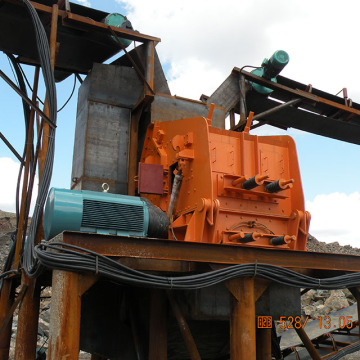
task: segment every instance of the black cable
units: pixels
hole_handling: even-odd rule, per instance
[[[21,273],[17,270],[11,270],[4,272],[1,274],[0,275],[0,279],[2,279],[8,277],[10,275],[18,274],[18,275]]]
[[[110,258],[86,249],[72,245],[57,242],[45,243],[35,246],[35,252],[40,263],[44,266],[53,269],[76,272],[92,272],[114,281],[135,286],[143,286],[147,287],[178,290],[183,289],[191,290],[211,286],[240,277],[257,277],[269,280],[288,286],[300,288],[325,289],[337,289],[360,286],[360,273],[352,273],[325,279],[314,278],[301,274],[291,270],[273,265],[259,263],[255,264],[242,264],[229,266],[223,269],[215,270],[205,273],[171,277],[150,274],[135,270],[118,263]]]
[[[19,86],[20,88],[19,83],[17,76],[15,75],[14,66],[11,62],[9,56],[6,58],[8,58],[8,62],[13,75],[14,80],[15,78],[15,80],[18,88]]]
[[[24,250],[23,259],[24,270],[29,277],[38,277],[42,271],[42,267],[36,258],[34,250],[36,233],[42,218],[43,209],[48,192],[52,175],[54,157],[55,141],[55,128],[50,126],[48,138],[48,146],[38,190],[38,195],[36,201],[31,223],[30,223],[28,235]],[[57,111],[56,86],[52,67],[48,39],[45,30],[35,9],[28,0],[22,0],[28,10],[34,29],[37,49],[44,79],[49,107],[49,117],[56,125]]]
[[[353,353],[360,350],[360,343],[358,342],[354,344],[338,351],[337,353],[326,359],[329,360],[338,360],[349,354]]]
[[[241,67],[239,72],[241,73],[243,69],[249,67],[250,68],[257,69],[262,67],[260,66],[255,66],[247,65],[243,65],[245,66]]]
[[[12,54],[6,54],[10,63],[16,74],[16,80],[20,89],[27,95],[27,91],[23,76],[19,65],[15,58]],[[26,145],[29,140],[28,138],[30,117],[30,108],[28,104],[23,100],[22,100],[24,116],[25,126],[25,137],[22,157],[23,161],[25,159],[26,149]],[[20,189],[20,184],[23,168],[23,164],[20,165],[17,182],[16,197],[16,209],[17,225],[19,220],[19,209],[20,195],[19,197]],[[32,162],[29,164],[32,165]],[[33,148],[32,153],[33,155]]]
[[[16,214],[16,230],[11,235],[11,241],[8,254],[3,267],[3,272],[5,273],[9,271],[13,262],[15,252],[17,235],[18,231],[19,224],[20,202],[20,189],[21,179],[24,167],[23,163],[20,163],[18,175],[17,179],[16,190],[15,208]],[[6,53],[8,60],[12,70],[14,76],[19,88],[27,95],[27,90],[22,71],[21,72],[20,66],[13,55]],[[22,159],[25,160],[27,143],[33,139],[29,139],[30,113],[31,111],[29,106],[23,99],[22,101],[23,108],[25,127],[25,135],[23,151],[22,155]],[[30,170],[33,165],[33,160],[34,152],[32,146],[30,157]],[[0,281],[0,291],[1,291],[3,283],[1,276]]]
[[[19,63],[19,67],[22,73],[27,85],[29,88],[32,93],[33,91],[33,89],[29,82],[27,77],[23,69]],[[36,97],[39,102],[43,105],[44,105],[44,103],[38,96]]]
[[[57,109],[57,113],[58,113],[65,108],[65,107],[71,99],[74,93],[76,85],[76,81],[77,79],[75,73],[74,75],[74,82],[73,87],[71,93],[69,97],[64,104],[58,111]]]

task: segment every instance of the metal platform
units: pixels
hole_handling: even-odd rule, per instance
[[[359,257],[351,255],[306,252],[260,248],[243,245],[238,246],[140,238],[73,232],[66,231],[50,241],[76,245],[112,258],[123,264],[138,270],[164,273],[179,274],[211,271],[214,267],[256,262],[277,265],[318,277],[339,275],[351,271],[360,271],[356,267]],[[53,270],[53,289],[49,349],[49,359],[57,359],[64,355],[78,353],[80,335],[81,297],[99,279],[95,274],[79,274]],[[245,346],[251,351],[255,351],[255,343],[249,337],[248,341],[242,339],[241,345],[233,345],[239,344],[240,332],[245,333],[255,326],[255,303],[271,282],[256,278],[246,279],[232,280],[227,286],[232,296],[233,302],[230,320],[230,344],[233,344],[230,352],[234,358],[238,358],[238,347]],[[269,329],[257,329],[264,330],[257,335],[257,350],[264,352],[269,351],[270,342],[266,341]],[[163,336],[159,336],[153,339],[151,355],[155,360],[157,351],[166,348]],[[289,332],[288,338],[284,338],[283,347],[296,346],[302,343]],[[165,331],[159,319],[156,323],[152,323],[150,331],[161,335]],[[318,324],[314,322],[308,326],[314,329],[310,336],[318,336],[324,334],[323,330],[315,331]],[[160,309],[156,309],[154,316],[166,316]],[[342,316],[351,316],[346,312],[340,312],[337,319]],[[72,314],[71,321],[60,314]],[[56,342],[59,338],[63,339],[61,346]],[[350,311],[355,320],[354,306]],[[244,313],[243,317],[236,315]]]
[[[73,72],[87,74],[92,68],[94,63],[101,63],[113,56],[121,50],[118,44],[111,36],[109,26],[102,22],[108,13],[76,4],[70,3],[71,13],[60,8],[58,12],[59,18],[57,36],[57,42],[61,44],[58,48],[56,57],[55,72],[56,81],[60,81]],[[38,58],[32,23],[25,7],[19,2],[11,0],[0,1],[0,50],[9,53],[18,55],[21,62],[32,64],[38,64]],[[50,32],[50,22],[52,10],[52,5],[58,1],[46,0],[31,2],[40,15],[48,36]],[[142,42],[147,41],[160,42],[160,39],[133,31],[119,28],[111,27],[119,36]]]

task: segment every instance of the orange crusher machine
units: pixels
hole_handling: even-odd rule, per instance
[[[167,213],[170,220],[169,238],[181,241],[186,241],[266,247],[275,247],[296,250],[306,250],[310,215],[304,208],[304,200],[295,145],[293,139],[288,136],[255,136],[248,133],[249,126],[242,133],[211,127],[211,108],[208,118],[201,117],[165,122],[156,122],[150,125],[147,131],[140,161],[137,181],[139,193]]]

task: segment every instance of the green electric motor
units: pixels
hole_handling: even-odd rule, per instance
[[[271,81],[277,83],[276,75],[277,77],[283,69],[289,62],[289,57],[288,53],[282,50],[277,50],[269,59],[265,58],[261,65],[261,67],[251,71],[251,73],[258,76]],[[253,89],[262,94],[267,95],[272,94],[273,90],[265,87],[256,83],[252,83]]]
[[[130,21],[124,16],[118,13],[112,13],[108,15],[107,15],[103,21],[106,24],[112,26],[130,30],[133,30],[133,28]],[[131,40],[120,38],[120,41],[125,48],[129,46],[131,44]],[[115,42],[117,40],[112,36]]]
[[[45,239],[49,240],[65,230],[117,235],[128,236],[167,238],[169,221],[167,215],[144,198],[103,192],[85,191],[87,190],[78,191],[63,189],[52,188],[49,193],[46,203],[43,220]]]

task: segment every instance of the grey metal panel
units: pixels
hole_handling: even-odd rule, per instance
[[[177,292],[177,298],[185,317],[194,320],[217,320],[228,321],[230,314],[230,294],[228,289],[222,284],[206,288],[181,292]]]
[[[215,91],[207,100],[208,104],[214,103],[215,105],[220,106],[225,108],[227,114],[233,106],[234,107],[239,101],[240,92],[239,87],[239,77],[232,73],[226,79]]]
[[[160,93],[168,95],[171,95],[167,82],[167,81],[157,52],[155,48],[154,55],[154,89],[155,93]],[[146,46],[142,45],[132,50],[128,53],[132,58],[137,65],[139,69],[145,68],[146,60],[146,54],[145,47]],[[124,55],[112,62],[112,65],[118,65],[132,67],[132,65],[127,55]]]
[[[128,139],[130,119],[130,110],[105,104],[89,102],[88,123],[86,135],[86,143],[85,168],[84,175],[89,178],[106,179],[114,180],[120,187],[122,193],[127,193],[128,144]]]
[[[169,95],[171,95],[171,92],[166,79],[166,78],[157,52],[155,48],[154,57],[154,89],[155,93],[161,93]]]
[[[172,97],[160,94],[156,94],[153,102],[151,105],[151,122],[160,121],[171,121],[181,119],[197,117],[201,116],[206,117],[208,116],[210,105],[208,104],[182,98]],[[224,129],[225,127],[225,110],[222,108],[216,107],[212,119],[212,126]]]
[[[137,81],[137,75],[133,73],[133,69],[124,67],[95,64],[92,72],[85,80],[79,90],[73,161],[72,179],[77,178],[72,183],[72,188],[76,190],[85,190],[102,191],[101,184],[106,181],[110,186],[110,192],[127,194],[128,162],[129,131],[131,116],[131,108],[137,101],[143,89],[143,85]],[[128,82],[133,80],[129,92],[125,91]]]
[[[77,178],[81,178],[83,174],[85,153],[85,141],[87,121],[88,112],[87,103],[83,102],[81,107],[79,101],[78,106],[78,111],[76,123],[74,142],[73,158],[72,171],[71,179]],[[70,183],[73,184],[73,181]]]
[[[281,316],[301,316],[301,307],[300,288],[294,288],[275,283],[271,283],[267,289],[257,302],[256,305],[256,316],[266,316],[271,315],[273,318],[273,320],[279,320]]]
[[[87,92],[87,99],[93,101],[102,102],[108,104],[130,108],[131,108],[136,104],[143,92],[143,84],[133,68],[123,66],[107,65],[95,63],[89,77],[89,82]]]
[[[222,284],[207,288],[190,291],[179,292],[177,296],[185,316],[194,320],[228,320],[230,315],[230,291]],[[300,290],[297,288],[291,288],[272,282],[268,288],[256,303],[256,316],[263,316],[271,315],[275,319],[279,319],[280,316],[296,316],[301,314],[300,297]]]

